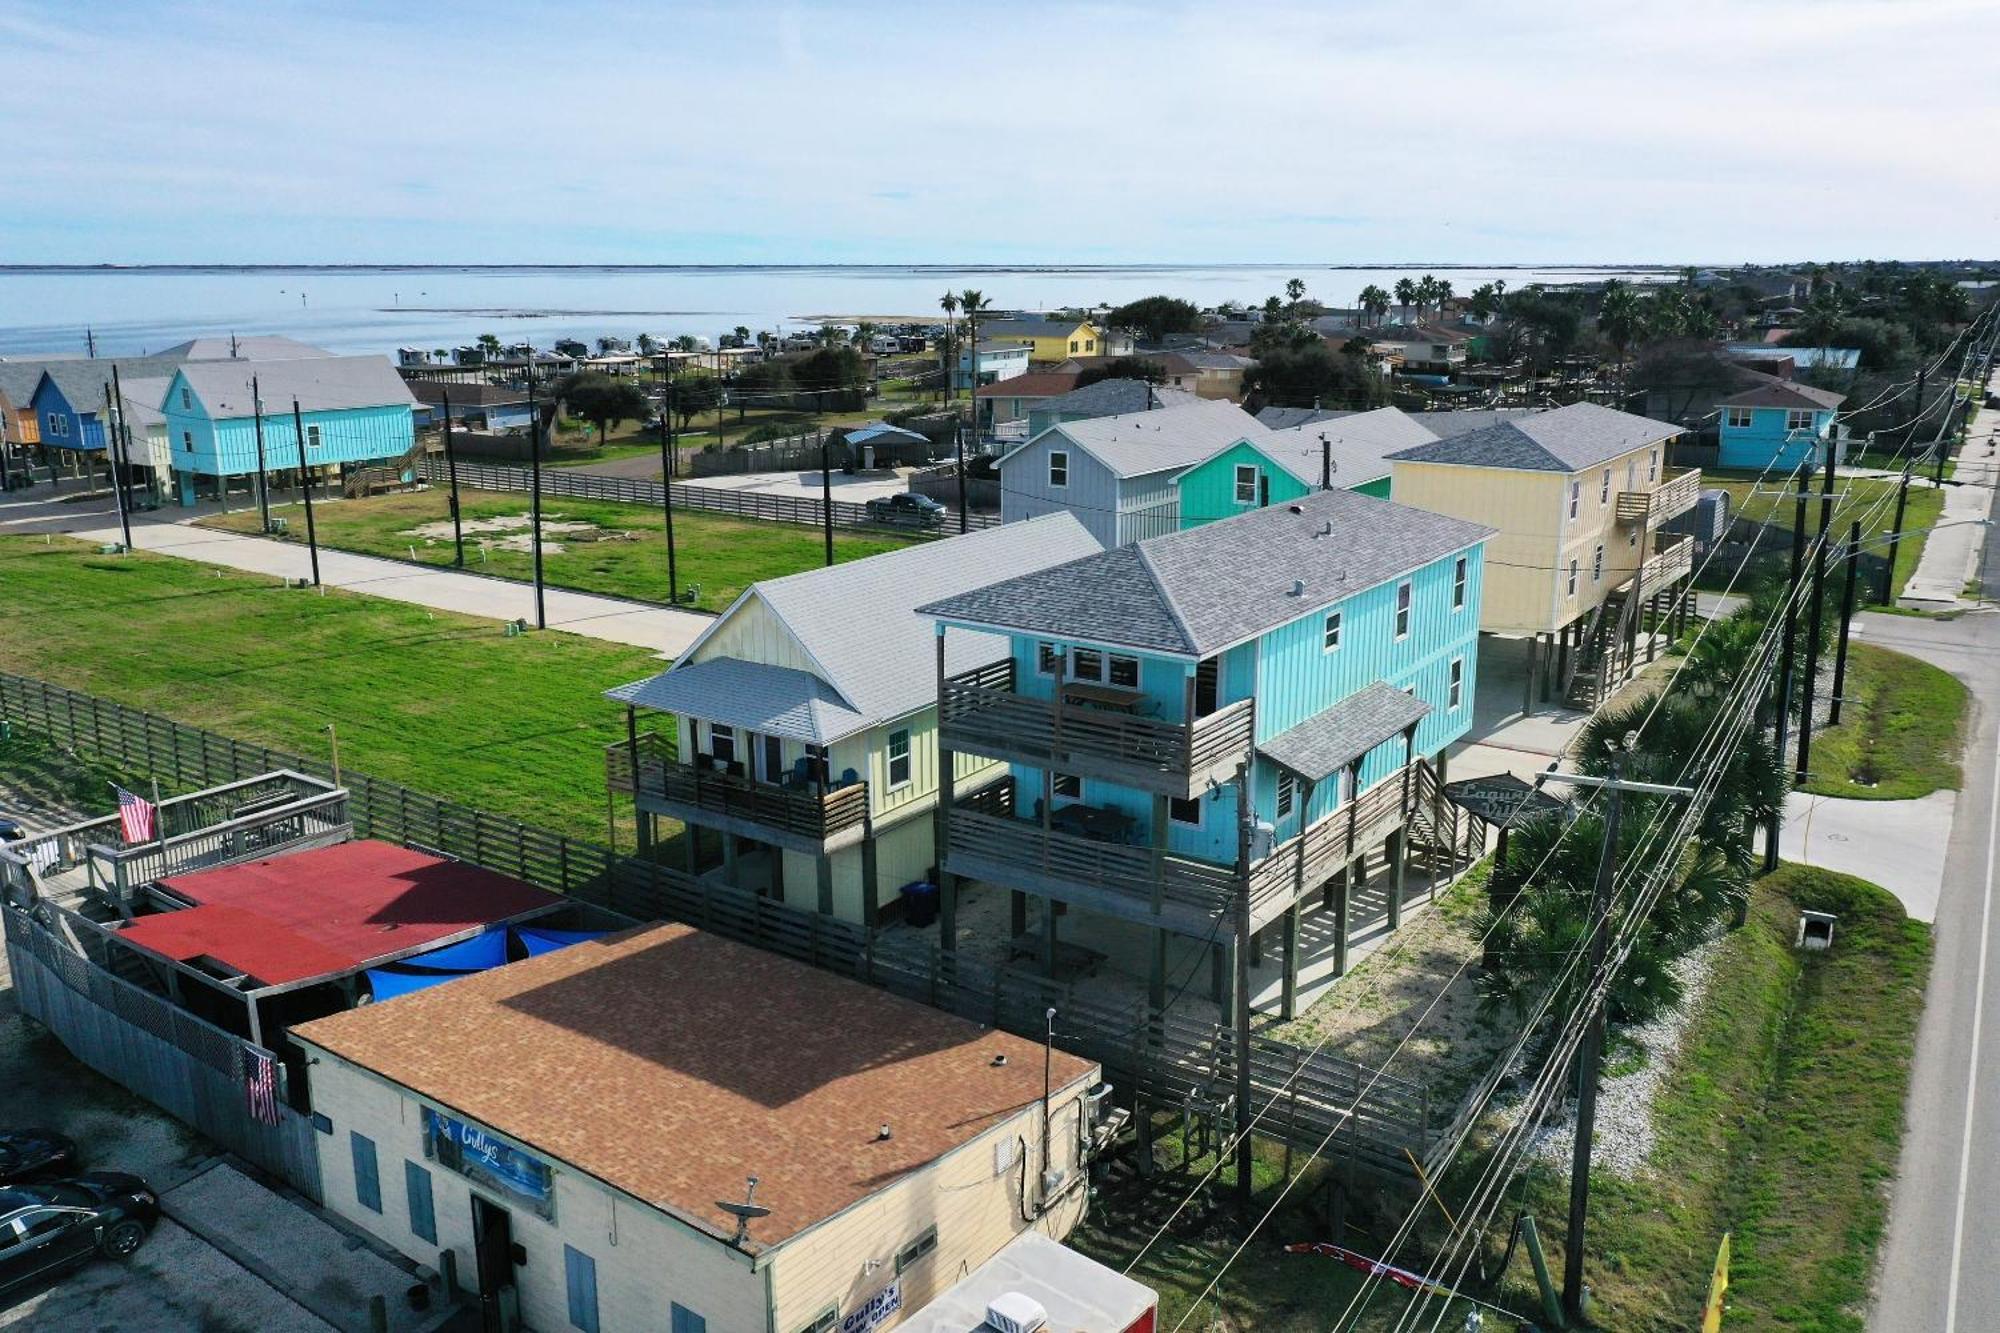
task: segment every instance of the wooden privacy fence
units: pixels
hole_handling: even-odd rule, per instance
[[[84,1064],[149,1100],[238,1155],[278,1175],[315,1201],[322,1199],[317,1149],[311,1118],[285,1105],[282,1092],[275,1093],[277,1124],[267,1124],[249,1113],[244,1065],[246,1050],[272,1058],[276,1078],[284,1077],[274,1055],[117,976],[69,947],[21,907],[0,907],[14,989],[22,1012],[45,1026]]]
[[[745,491],[677,482],[673,488],[674,506],[756,519],[815,526],[825,523],[823,503],[820,498]],[[666,488],[658,481],[591,473],[572,469],[543,468],[540,487],[545,495],[636,504],[660,508]],[[458,485],[471,489],[526,493],[534,487],[531,469],[462,460],[457,463]],[[847,529],[887,527],[869,516],[863,503],[835,500],[831,502],[833,526]],[[446,461],[430,455],[419,464],[419,474],[435,485],[450,480]],[[968,516],[968,527],[976,530],[1000,525],[997,515],[973,513]],[[958,532],[958,515],[948,511],[939,530],[947,534]]]
[[[1034,973],[985,965],[940,949],[932,936],[866,928],[585,842],[344,770],[350,819],[359,835],[413,845],[495,870],[638,920],[676,919],[1037,1041],[1045,1036],[1047,1008],[1056,1007],[1059,1044],[1104,1066],[1111,1081],[1156,1103],[1177,1105],[1194,1096],[1211,1097],[1233,1087],[1235,1065],[1230,1032],[1179,1015],[1150,1013],[1142,1000],[1124,1008],[1091,1001]],[[1257,1132],[1312,1152],[1332,1133],[1341,1151],[1406,1171],[1405,1147],[1421,1157],[1432,1135],[1425,1087],[1324,1052],[1258,1038],[1250,1052],[1258,1108],[1276,1095]],[[326,763],[221,736],[37,679],[0,673],[0,717],[41,732],[56,743],[173,784],[206,786],[282,769],[331,778]]]

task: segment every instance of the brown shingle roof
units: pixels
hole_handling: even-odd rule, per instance
[[[1072,391],[1079,374],[1071,372],[1031,372],[980,386],[975,391],[975,397],[1053,397]]]
[[[1759,379],[1767,379],[1769,383],[1760,383],[1721,399],[1719,406],[1768,407],[1825,410],[1837,409],[1845,400],[1846,395],[1812,386],[1760,375]]]
[[[294,1035],[723,1238],[735,1227],[714,1201],[741,1198],[748,1174],[761,1177],[757,1200],[773,1212],[752,1225],[750,1246],[768,1249],[958,1147],[1041,1096],[1043,1050],[1033,1043],[689,926],[646,926],[302,1025]],[[1059,1051],[1053,1059],[1053,1086],[1060,1090],[1094,1073],[1094,1064]]]

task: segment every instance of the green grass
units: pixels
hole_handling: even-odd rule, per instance
[[[311,756],[328,753],[327,723],[336,724],[344,767],[602,843],[606,836],[603,748],[623,735],[622,713],[600,697],[602,689],[661,670],[660,660],[644,650],[554,632],[505,638],[499,623],[353,594],[282,588],[273,580],[160,556],[101,557],[83,543],[0,536],[0,585],[7,589],[0,669],[43,678],[227,734]]]
[[[1962,746],[1968,691],[1955,676],[1925,662],[1869,643],[1855,642],[1850,647],[1842,722],[1813,737],[1812,773],[1804,789],[1822,795],[1884,800],[1913,799],[1941,789],[1956,789],[1962,780],[1958,759]]]
[[[1907,919],[1894,897],[1872,884],[1817,868],[1788,865],[1758,884],[1749,923],[1722,942],[1708,993],[1654,1102],[1657,1143],[1649,1170],[1630,1182],[1601,1171],[1594,1174],[1587,1274],[1598,1302],[1597,1325],[1630,1333],[1680,1333],[1695,1326],[1720,1236],[1730,1231],[1734,1256],[1726,1327],[1732,1332],[1859,1333],[1899,1149],[1910,1062],[1930,958],[1930,930]],[[1530,1175],[1527,1194],[1559,1272],[1567,1173],[1543,1168]],[[1791,948],[1800,906],[1839,916],[1834,949],[1805,956]],[[1510,1273],[1508,1305],[1530,1309],[1525,1264]]]
[[[1895,494],[1898,484],[1894,479],[1837,477],[1837,488],[1846,488],[1845,497],[1838,501],[1835,524],[1843,541],[1849,521],[1862,519],[1865,552],[1878,558],[1886,555],[1885,539],[1895,526]],[[1768,478],[1761,484],[1744,474],[1704,472],[1704,486],[1729,490],[1732,520],[1769,522],[1789,530],[1794,516],[1794,502],[1784,490],[1783,478]],[[1897,546],[1892,588],[1898,597],[1918,565],[1930,528],[1938,522],[1943,508],[1943,492],[1933,487],[1913,485],[1909,491],[1903,526],[1904,537]],[[1702,582],[1719,587],[1734,570],[1723,570],[1719,561]],[[1808,537],[1817,529],[1818,501],[1811,500],[1807,510]],[[1872,602],[1878,589],[1870,586],[1863,601]]]
[[[661,514],[646,506],[544,497],[544,522],[586,522],[618,537],[590,542],[544,530],[545,579],[554,586],[665,603],[670,593]],[[750,582],[820,567],[825,559],[822,531],[806,525],[744,519],[675,509],[678,584],[684,599],[691,585],[700,586],[699,600],[682,604],[710,611],[723,611]],[[335,548],[449,567],[454,559],[446,490],[437,489],[315,505],[318,540]],[[526,550],[503,549],[496,543],[508,534],[485,534],[488,546],[483,556],[477,534],[466,534],[466,568],[519,580],[532,579],[532,555]],[[530,511],[526,495],[464,491],[460,497],[464,521],[524,516]],[[899,548],[916,539],[897,535],[836,531],[835,558],[844,561]],[[242,532],[257,531],[258,514],[248,510],[204,519],[202,524]],[[304,542],[306,528],[301,511],[287,510],[288,540]],[[409,534],[424,524],[444,524],[442,536],[427,538]]]

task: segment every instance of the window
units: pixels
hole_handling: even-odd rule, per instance
[[[1067,486],[1069,456],[1067,451],[1053,450],[1048,454],[1048,485],[1052,488],[1063,488]]]
[[[1202,800],[1198,798],[1169,798],[1169,820],[1173,823],[1199,828],[1202,821]]]
[[[1096,343],[1095,339],[1084,339],[1084,351],[1087,353],[1094,353],[1096,349]]]
[[[1234,468],[1234,491],[1236,504],[1253,504],[1257,501],[1259,469],[1254,465],[1240,464]]]
[[[1061,675],[1066,655],[1056,644],[1044,641],[1037,644],[1037,669],[1039,674],[1053,678]]]
[[[1657,480],[1658,470],[1659,451],[1657,447],[1649,452],[1647,479],[1650,482]]]
[[[1579,480],[1572,480],[1570,487],[1568,506],[1568,517],[1574,519],[1578,517],[1580,504],[1581,484]]]
[[[1452,597],[1452,611],[1462,610],[1466,604],[1469,575],[1469,558],[1462,555],[1456,558],[1454,565],[1454,577]]]
[[[1330,652],[1338,650],[1341,642],[1342,614],[1336,611],[1326,615],[1323,627],[1323,651]]]
[[[1099,651],[1094,649],[1076,648],[1072,656],[1072,679],[1102,682],[1104,675],[1104,655]]]
[[[1081,778],[1076,775],[1057,773],[1051,775],[1051,791],[1057,799],[1080,800],[1082,796]]]
[[[44,1208],[21,1213],[11,1221],[18,1239],[25,1240],[59,1231],[81,1215],[57,1208]]]
[[[306,426],[307,448],[316,450],[321,447],[321,427],[316,424]]]
[[[840,1327],[841,1321],[838,1306],[829,1306],[810,1322],[799,1329],[797,1333],[831,1333]]]
[[[1807,431],[1813,429],[1813,413],[1809,410],[1792,409],[1787,412],[1786,428],[1788,432]]]
[[[1752,410],[1747,407],[1729,407],[1726,411],[1725,423],[1728,427],[1736,429],[1748,429],[1752,423]]]
[[[898,1276],[937,1248],[937,1231],[935,1226],[931,1226],[897,1252],[895,1266]]]
[[[1139,663],[1137,659],[1129,656],[1113,654],[1109,659],[1109,683],[1115,686],[1137,689],[1139,684]]]
[[[437,1243],[434,1207],[430,1173],[417,1163],[405,1160],[405,1182],[411,1233],[431,1244]]]
[[[1297,780],[1294,775],[1288,772],[1281,772],[1277,775],[1276,790],[1276,815],[1279,820],[1289,818],[1293,813],[1297,804]]]
[[[191,392],[188,387],[184,386],[180,389],[180,402],[183,410],[191,410]]]
[[[1569,563],[1567,575],[1567,585],[1566,596],[1573,597],[1577,594],[1579,565],[1577,559],[1572,559]]]
[[[1077,353],[1080,349],[1079,339],[1071,339],[1069,342],[1069,350],[1072,354]]]
[[[1602,473],[1600,491],[1600,504],[1608,503],[1610,494],[1612,472],[1611,468],[1605,468]]]
[[[670,1303],[670,1333],[706,1333],[706,1322],[704,1318],[677,1303]]]
[[[1600,543],[1594,547],[1592,571],[1593,583],[1600,582],[1602,577],[1604,561],[1604,546]]]
[[[1399,640],[1406,638],[1410,631],[1412,595],[1412,584],[1406,581],[1399,584],[1396,593],[1395,625],[1394,639]]]
[[[723,764],[736,762],[736,740],[733,728],[715,724],[710,724],[710,752],[714,759]]]
[[[893,790],[907,785],[911,779],[910,733],[907,729],[900,729],[890,733],[887,744],[887,769],[889,788]]]
[[[184,430],[183,435],[184,451],[192,453],[194,449],[194,445],[191,432]]]
[[[1455,711],[1461,706],[1463,695],[1464,658],[1452,658],[1449,665],[1448,698],[1448,711]]]
[[[351,1131],[350,1141],[356,1199],[361,1206],[377,1213],[382,1213],[376,1146],[371,1139]]]
[[[596,1273],[593,1258],[565,1244],[564,1259],[569,1324],[585,1333],[599,1333]]]

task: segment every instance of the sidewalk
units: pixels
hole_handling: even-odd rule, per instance
[[[319,559],[324,585],[437,609],[497,619],[534,621],[534,595],[530,585],[457,570],[420,568],[396,561],[321,548]],[[309,554],[301,544],[190,526],[205,510],[174,510],[134,516],[132,527],[135,548],[279,578],[302,578],[310,575]],[[549,588],[545,600],[548,628],[649,649],[667,658],[677,657],[713,620],[692,612]],[[110,543],[123,540],[115,511],[108,505],[63,505],[9,497],[0,506],[0,533],[60,532],[89,542]]]
[[[1919,561],[1897,604],[1924,611],[1974,603],[1978,599],[1965,597],[1964,591],[1969,582],[1980,576],[1979,562],[1986,545],[1987,530],[1976,522],[1989,516],[2000,475],[2000,410],[1981,408],[1973,417],[1964,446],[1957,456],[1953,485],[1948,483],[1938,529],[1930,534]]]

